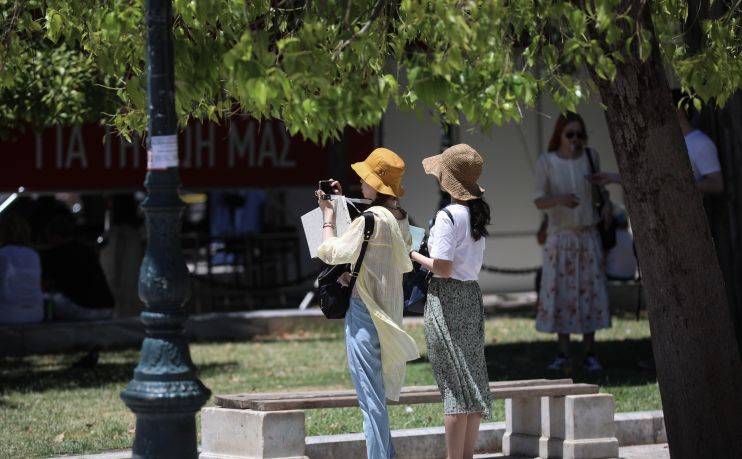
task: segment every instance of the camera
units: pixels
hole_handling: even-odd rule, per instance
[[[323,195],[322,194],[322,199],[326,199],[327,200],[331,199],[331,195],[333,194],[332,186],[331,186],[334,180],[330,179],[328,180],[320,180],[319,183],[319,188]]]

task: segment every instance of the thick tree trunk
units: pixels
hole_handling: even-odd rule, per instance
[[[742,365],[722,276],[700,196],[694,188],[688,156],[672,103],[669,88],[655,45],[655,53],[644,63],[629,58],[619,66],[615,81],[607,82],[594,77],[604,102],[613,145],[622,179],[647,295],[653,346],[671,454],[674,459],[737,458],[742,450]],[[652,30],[651,20],[645,7],[640,17],[645,28]],[[639,12],[639,0],[631,3]]]
[[[717,146],[725,184],[725,191],[723,195],[709,197],[705,199],[705,208],[724,278],[732,317],[734,321],[738,346],[742,354],[742,281],[742,229],[739,225],[742,221],[742,190],[737,183],[742,174],[742,92],[738,92],[723,108],[707,107],[700,116],[699,126],[701,130],[710,136]]]
[[[742,91],[738,91],[721,109],[709,102],[698,118],[693,120],[695,125],[712,138],[717,147],[725,184],[724,195],[707,197],[704,203],[721,268],[724,275],[728,300],[734,321],[738,345],[742,354],[742,280],[742,232],[739,225],[742,214],[742,195],[735,178],[742,177]],[[709,18],[717,18],[725,14],[730,6],[724,2],[714,2],[712,7],[707,0],[688,0],[688,16],[684,25],[683,36],[690,52],[695,53],[703,50],[705,37],[701,28],[702,21]]]

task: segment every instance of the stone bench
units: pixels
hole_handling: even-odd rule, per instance
[[[574,384],[571,379],[549,380],[531,380],[490,382],[490,391],[493,398],[506,400],[506,431],[502,442],[504,455],[600,459],[618,457],[618,442],[616,438],[612,395],[598,393],[598,385]],[[354,390],[332,391],[256,393],[215,396],[216,406],[203,409],[201,414],[202,448],[200,459],[251,459],[258,458],[305,459],[305,409],[352,407],[359,404]],[[441,396],[437,386],[413,386],[403,388],[399,401],[387,403],[405,405],[441,402]]]

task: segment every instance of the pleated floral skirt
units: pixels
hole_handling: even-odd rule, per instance
[[[481,413],[485,419],[491,419],[491,400],[484,349],[484,311],[480,287],[476,281],[461,281],[454,279],[446,279],[432,278],[429,286],[424,317],[425,331],[428,355],[438,385],[442,395],[444,406],[444,414],[464,414]]]
[[[567,334],[576,333],[583,334],[610,327],[611,321],[604,264],[604,255],[599,235],[596,229],[590,227],[579,229],[562,231],[548,236],[543,251],[543,271],[537,309],[536,329],[542,332]]]

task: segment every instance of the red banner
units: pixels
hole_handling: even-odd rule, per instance
[[[221,124],[193,122],[177,135],[182,183],[185,189],[291,186],[315,185],[320,178],[326,178],[331,160],[327,147],[322,147],[298,137],[290,137],[282,123],[275,121],[259,121],[241,115]],[[0,191],[12,191],[24,186],[29,191],[91,191],[141,189],[147,167],[147,153],[141,138],[128,142],[113,132],[111,128],[93,124],[81,126],[49,128],[39,135],[29,131],[10,141],[0,142],[0,149],[4,163],[0,177]],[[359,132],[348,129],[343,142],[347,163],[361,159],[373,149],[373,135],[371,131]]]

